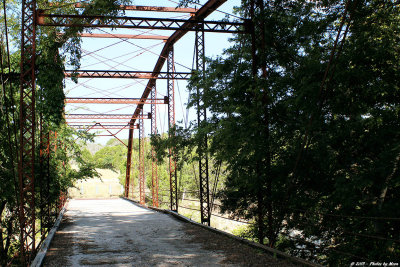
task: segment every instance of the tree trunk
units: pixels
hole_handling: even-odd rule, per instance
[[[4,241],[3,232],[3,227],[0,227],[0,262],[1,266],[6,266],[7,264],[7,253],[4,246],[5,245]],[[5,206],[5,201],[2,201],[0,204],[0,222],[2,225],[3,217],[3,213]]]
[[[258,239],[260,244],[264,244],[265,231],[264,230],[264,208],[262,186],[260,186],[258,187],[257,196],[257,200],[258,204],[257,209],[257,214],[258,220],[257,218],[258,224]],[[259,169],[257,165],[257,174],[259,173]]]
[[[379,196],[377,202],[377,210],[378,216],[382,209],[385,200],[389,185],[389,183],[393,178],[399,172],[400,154],[400,152],[395,159],[393,169],[391,173],[387,176],[385,180]],[[381,232],[382,226],[382,222],[379,221],[375,221],[375,232],[377,233]]]

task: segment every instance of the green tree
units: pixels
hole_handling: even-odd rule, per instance
[[[256,30],[257,66],[260,70],[254,78],[252,68],[252,49],[250,36],[242,35],[234,38],[232,47],[223,56],[209,62],[205,74],[199,74],[191,80],[192,106],[201,97],[209,113],[209,120],[194,131],[195,136],[210,134],[210,154],[227,165],[227,181],[220,195],[223,199],[223,210],[254,221],[255,225],[251,229],[260,242],[286,250],[290,253],[333,265],[344,264],[362,259],[379,260],[395,259],[399,252],[398,240],[399,196],[399,77],[399,6],[390,1],[349,1],[345,4],[340,1],[313,2],[305,1],[265,1],[263,10],[257,7],[253,21]],[[251,3],[244,1],[240,10],[242,16],[249,16]],[[197,88],[205,88],[203,96],[196,95]]]
[[[51,157],[45,168],[42,168],[43,160],[40,155],[44,149],[40,142],[36,142],[34,148],[37,156],[35,160],[35,194],[38,213],[45,204],[51,205],[52,212],[56,212],[55,205],[59,198],[61,192],[65,192],[76,180],[97,176],[93,164],[85,160],[80,149],[81,143],[77,142],[76,138],[86,141],[93,140],[91,136],[81,132],[74,131],[66,126],[63,118],[64,102],[65,98],[63,90],[64,69],[67,63],[73,70],[80,67],[80,39],[76,33],[82,32],[83,28],[42,27],[37,31],[36,64],[36,117],[42,120],[42,128],[36,130],[34,140],[41,140],[41,135],[57,132],[58,137],[50,142],[51,146],[57,144],[57,149],[50,148]],[[20,2],[9,0],[6,4],[5,10],[1,9],[0,22],[1,79],[0,90],[0,129],[3,133],[0,138],[0,264],[7,267],[19,248],[18,205],[17,161],[17,154],[19,143],[19,96],[20,50],[21,19]],[[72,3],[62,2],[59,7],[50,8],[52,13],[59,14],[64,13],[77,14],[81,12],[89,14],[117,15],[119,11],[119,5],[128,2],[122,1],[118,2],[102,0],[98,0],[83,9],[77,10]],[[38,8],[49,9],[49,1],[36,1]],[[42,192],[43,184],[49,185],[50,189],[46,196]],[[42,223],[40,230],[48,230],[51,225]],[[18,259],[14,258],[13,264],[19,265]],[[63,37],[57,34],[64,31]],[[76,165],[77,169],[72,167],[72,163]],[[39,219],[42,214],[36,214]],[[32,123],[39,125],[38,121]],[[7,22],[4,15],[7,14]]]

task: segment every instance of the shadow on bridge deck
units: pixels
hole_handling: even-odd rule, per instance
[[[168,215],[143,208],[122,199],[111,199],[107,200],[71,200],[64,218],[46,256],[43,266],[188,266],[285,266],[292,265],[287,262],[279,261],[272,257],[229,238],[221,236],[190,224],[179,221]]]

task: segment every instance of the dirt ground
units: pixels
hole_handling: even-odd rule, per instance
[[[68,205],[68,209],[52,242],[42,266],[180,266],[292,266],[287,262],[275,259],[271,256],[227,237],[222,236],[189,223],[182,222],[171,216],[143,208],[123,199],[112,199],[108,200],[71,200]]]

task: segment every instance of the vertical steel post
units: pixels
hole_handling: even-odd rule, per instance
[[[127,154],[126,173],[125,186],[125,190],[124,195],[126,198],[130,198],[129,197],[130,179],[132,155],[133,134],[134,133],[133,124],[131,123],[130,125],[128,141]]]
[[[152,193],[153,207],[158,207],[159,205],[158,195],[159,193],[158,172],[157,165],[156,152],[154,148],[153,146],[151,151],[152,155]],[[156,136],[157,132],[157,124],[156,109],[157,105],[153,103],[155,102],[157,92],[155,83],[154,85],[151,92],[152,105],[151,103],[151,134]]]
[[[173,76],[174,68],[174,55],[173,46],[171,46],[168,52],[167,61],[167,72],[168,76],[167,80],[168,106],[168,129],[169,137],[175,136],[175,132],[174,128],[175,124],[175,113],[174,90],[174,80]],[[170,156],[169,160],[170,182],[170,210],[178,212],[177,185],[177,178],[175,156],[175,148],[170,148],[169,151]]]
[[[139,120],[139,184],[140,200],[140,204],[144,205],[145,203],[145,169],[144,165],[145,145],[144,126],[143,115],[143,109],[142,107],[141,113],[141,117]]]
[[[35,143],[35,129],[36,125],[35,106],[35,67],[36,39],[36,0],[22,0],[21,46],[20,79],[20,141],[18,169],[19,181],[19,212],[20,234],[20,250],[22,265],[28,265],[35,253],[36,244],[35,243],[35,223],[36,219],[35,212],[35,185],[34,181]]]
[[[201,139],[198,145],[199,165],[200,198],[201,223],[205,224],[210,225],[210,215],[211,217],[209,194],[209,172],[208,168],[207,139],[207,134],[201,138]],[[196,67],[197,71],[201,71],[204,79],[205,61],[205,49],[204,28],[203,24],[197,26],[197,29],[195,33],[196,61]],[[199,129],[205,120],[206,122],[206,108],[202,99],[204,92],[204,88],[197,87],[197,120]]]

